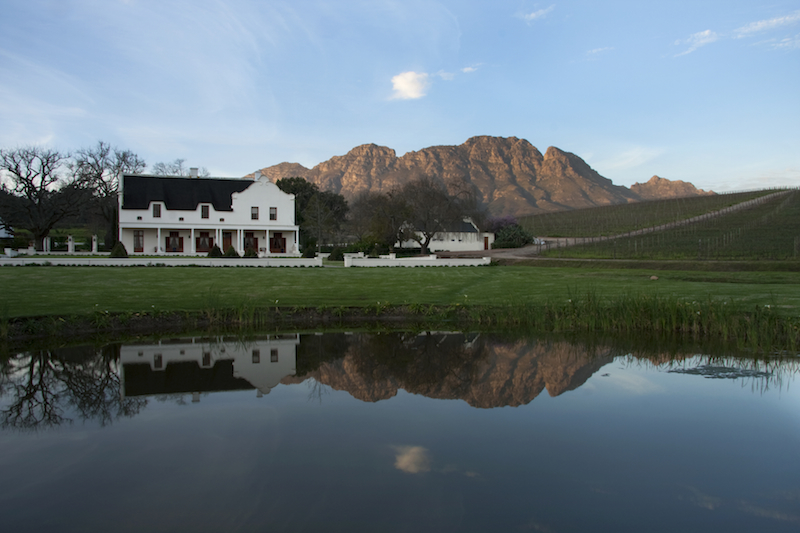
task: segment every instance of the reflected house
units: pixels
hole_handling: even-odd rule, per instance
[[[241,255],[249,248],[262,257],[273,256],[278,257],[299,256],[298,239],[299,226],[295,224],[295,196],[282,191],[266,177],[256,172],[254,179],[204,178],[196,176],[196,169],[192,169],[192,176],[161,176],[124,174],[120,177],[119,214],[119,239],[130,254],[139,255],[165,254],[182,256],[205,255],[216,245],[224,252],[231,246]]]
[[[123,345],[120,349],[120,359],[123,377],[122,395],[127,396],[141,396],[193,393],[193,401],[199,401],[199,393],[210,392],[257,389],[259,397],[270,392],[285,376],[293,376],[296,371],[296,350],[300,341],[298,334],[285,334],[247,340],[231,340],[226,342],[224,338],[186,338],[165,340],[155,344]]]

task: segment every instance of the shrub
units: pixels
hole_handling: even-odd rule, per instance
[[[503,216],[490,218],[487,223],[486,231],[493,233],[497,233],[506,228],[510,226],[518,225],[517,219],[513,216],[509,215]]]
[[[244,257],[247,258],[256,258],[258,257],[258,253],[251,247],[250,247],[245,250]]]
[[[344,253],[342,249],[338,247],[334,247],[331,251],[329,256],[328,259],[332,261],[344,261]]]
[[[219,258],[223,257],[223,254],[221,250],[218,245],[215,244],[212,248],[208,253],[207,257],[212,258]]]
[[[518,248],[533,243],[534,239],[527,231],[517,224],[503,227],[496,235],[492,248]]]
[[[233,246],[232,245],[227,248],[227,249],[224,254],[224,257],[229,258],[239,258],[240,256]]]
[[[316,256],[316,252],[314,247],[312,246],[308,246],[304,248],[302,255],[303,258],[313,258]]]
[[[111,258],[127,258],[128,254],[124,246],[121,242],[117,242],[111,250],[110,255]]]

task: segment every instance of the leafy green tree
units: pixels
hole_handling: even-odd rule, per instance
[[[300,227],[301,232],[300,241],[301,246],[305,249],[311,246],[314,241],[318,248],[324,241],[338,234],[346,218],[348,210],[348,204],[342,195],[327,191],[320,191],[316,184],[311,183],[301,177],[290,177],[277,180],[276,185],[284,192],[295,195],[296,222]]]

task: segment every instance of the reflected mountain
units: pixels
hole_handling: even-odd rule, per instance
[[[588,348],[564,342],[528,341],[504,342],[480,335],[467,335],[459,333],[427,333],[422,334],[396,333],[369,335],[352,335],[343,357],[321,363],[317,369],[296,377],[284,378],[283,383],[298,383],[311,378],[336,390],[346,391],[359,400],[373,402],[396,396],[399,389],[437,399],[461,399],[473,407],[486,408],[526,405],[546,389],[550,396],[557,396],[580,386],[600,368],[614,359],[609,348]]]

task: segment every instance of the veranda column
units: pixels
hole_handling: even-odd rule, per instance
[[[161,226],[157,227],[157,237],[156,250],[156,254],[160,255],[162,253],[161,242],[162,237],[161,232],[161,228],[159,227]]]
[[[195,235],[195,229],[191,227],[190,234],[191,243],[190,248],[190,252],[193,256],[194,255],[196,254]]]

